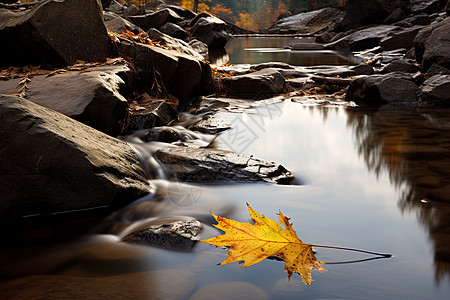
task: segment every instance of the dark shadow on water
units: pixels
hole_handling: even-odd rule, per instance
[[[397,205],[402,212],[414,212],[422,225],[426,228],[430,240],[433,244],[434,254],[435,279],[438,284],[447,277],[450,281],[450,109],[422,109],[392,108],[382,107],[364,109],[358,108],[348,110],[348,125],[352,130],[355,136],[358,153],[364,160],[368,168],[378,176],[381,172],[387,172],[392,183],[402,192]]]

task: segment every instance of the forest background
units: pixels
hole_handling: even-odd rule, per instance
[[[282,13],[294,14],[326,7],[338,7],[343,5],[344,0],[198,0],[198,4],[197,13],[206,12],[246,29],[257,31],[270,27]],[[165,2],[193,10],[195,0],[165,0]],[[140,6],[144,5],[151,0],[130,0],[121,2]]]

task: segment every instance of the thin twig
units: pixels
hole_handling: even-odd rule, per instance
[[[343,247],[329,246],[323,245],[319,245],[311,244],[312,247],[319,247],[324,248],[335,249],[351,251],[360,252],[375,255],[385,257],[387,258],[392,257],[392,254],[386,254],[375,252],[363,250],[351,248]]]

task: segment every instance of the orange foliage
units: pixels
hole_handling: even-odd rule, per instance
[[[267,28],[273,24],[277,19],[280,14],[287,11],[288,9],[286,4],[280,0],[279,0],[277,6],[274,10],[271,6],[263,6],[253,14],[247,13],[239,13],[239,20],[236,25],[246,29],[256,31]]]
[[[221,19],[226,20],[230,22],[234,23],[238,20],[237,19],[234,15],[233,11],[224,5],[222,4],[217,4],[211,8],[210,11],[211,14]]]
[[[239,20],[236,24],[237,26],[250,30],[257,31],[259,28],[260,27],[256,24],[254,15],[253,15],[249,13],[240,13],[239,16]]]

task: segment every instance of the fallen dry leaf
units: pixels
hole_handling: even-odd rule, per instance
[[[292,223],[289,223],[289,219],[279,211],[278,215],[280,224],[262,215],[260,215],[247,203],[248,210],[251,217],[255,224],[243,223],[212,214],[218,223],[215,227],[226,232],[225,234],[201,241],[218,246],[228,246],[233,249],[228,251],[228,257],[220,265],[241,261],[245,261],[243,268],[258,263],[271,256],[276,256],[285,261],[285,269],[289,279],[293,273],[297,273],[301,275],[303,281],[306,285],[310,285],[313,280],[311,274],[312,269],[322,272],[328,271],[320,265],[324,263],[317,259],[312,249],[312,244],[307,244],[301,241],[292,227]],[[284,229],[279,225],[281,224],[286,228]]]

